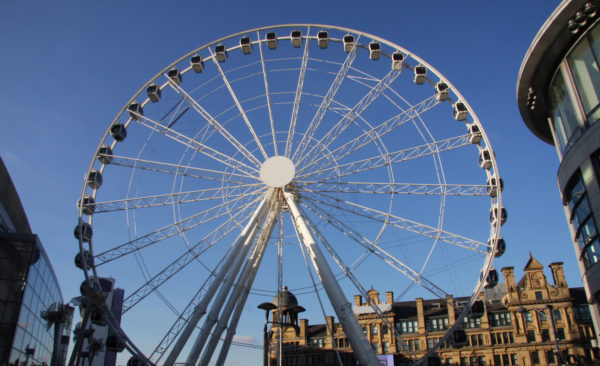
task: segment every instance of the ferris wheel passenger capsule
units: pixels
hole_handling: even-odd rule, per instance
[[[459,101],[454,104],[453,109],[453,116],[456,120],[460,121],[464,121],[466,118],[468,114],[468,110],[466,106],[463,102]]]
[[[484,315],[485,311],[485,305],[483,301],[484,300],[478,300],[474,302],[473,302],[468,316],[473,319],[476,318],[480,318]]]
[[[301,31],[297,29],[295,30],[293,30],[290,34],[291,42],[293,46],[293,47],[297,48],[301,47],[302,43],[301,35]]]
[[[240,39],[240,45],[242,49],[243,54],[247,55],[252,53],[252,45],[251,40],[249,36],[245,36]]]
[[[200,55],[196,54],[197,55],[192,56],[190,60],[190,66],[191,64],[193,70],[197,73],[201,73],[204,69],[204,65],[202,57]]]
[[[503,181],[501,178],[497,180],[495,176],[488,178],[487,185],[487,193],[492,197],[496,197],[498,192],[498,182],[499,184],[500,192],[504,191],[503,190]]]
[[[74,230],[74,234],[75,238],[83,242],[88,242],[92,239],[93,233],[91,225],[89,223],[81,221],[75,228]]]
[[[318,44],[321,49],[323,49],[327,48],[328,44],[328,32],[323,30],[317,33]]]
[[[486,149],[481,150],[479,157],[479,164],[481,168],[486,169],[490,169],[492,165],[491,155],[489,149],[485,148]]]
[[[115,123],[117,124],[112,125],[110,129],[111,136],[117,141],[120,142],[124,140],[126,138],[127,134],[126,129],[124,125],[120,123]]]
[[[490,210],[489,219],[491,224],[495,226],[498,221],[499,218],[500,220],[500,225],[504,225],[507,219],[507,212],[505,208],[503,206],[499,211],[497,206],[495,206]]]
[[[499,279],[497,271],[493,268],[488,272],[488,274],[484,286],[486,288],[491,288],[495,287],[498,283],[498,279]],[[481,276],[484,275],[482,271]]]
[[[417,65],[414,69],[414,82],[419,85],[423,84],[425,82],[427,74],[427,69],[425,66],[421,65]]]
[[[109,146],[105,145],[102,145],[98,150],[97,155],[97,159],[103,164],[109,164],[112,160],[112,154],[113,156],[112,150]]]
[[[343,39],[344,51],[348,53],[351,51],[354,46],[355,40],[354,36],[350,34],[348,34],[343,37]]]
[[[102,176],[100,172],[96,170],[92,170],[88,175],[86,181],[88,185],[89,186],[93,189],[98,189],[102,184],[103,180]]]
[[[266,39],[268,48],[271,49],[276,49],[277,47],[277,36],[275,32],[268,32],[266,35]]]
[[[177,85],[180,85],[182,81],[182,76],[180,72],[177,68],[172,68],[174,69],[169,70],[167,74],[168,78],[174,83]]]
[[[127,108],[130,116],[133,120],[141,121],[142,119],[141,117],[144,115],[142,106],[139,103],[135,102],[130,104]]]
[[[89,251],[85,250],[83,252],[79,252],[75,257],[74,262],[77,268],[84,269],[84,263],[86,268],[88,269],[94,265],[94,262],[93,257]]]
[[[457,329],[453,332],[451,340],[452,345],[456,348],[460,348],[464,347],[467,343],[467,336],[466,332],[462,329]]]
[[[468,132],[469,138],[469,142],[472,144],[477,144],[481,141],[482,137],[481,131],[479,127],[474,123],[467,125]]]
[[[371,60],[378,60],[380,56],[381,51],[381,47],[380,43],[376,42],[377,41],[372,41],[369,45],[369,55]]]
[[[147,366],[147,363],[135,356],[132,356],[127,362],[127,366]]]
[[[392,68],[393,70],[402,71],[404,57],[405,57],[403,53],[397,51],[392,54]]]
[[[82,200],[78,200],[77,207],[82,209],[82,212],[87,215],[92,215],[95,211],[95,201],[93,197],[89,196],[85,196]]]
[[[150,85],[149,85],[146,90],[148,98],[154,103],[160,101],[161,97],[161,90],[159,86],[154,83]]]
[[[215,49],[216,57],[218,61],[222,63],[226,61],[227,59],[227,51],[225,45],[221,44],[220,44],[215,47]]]
[[[440,81],[436,84],[435,88],[436,92],[436,98],[438,102],[444,101],[448,99],[449,97],[449,92],[450,90],[448,85],[444,82]]]
[[[497,246],[496,251],[495,258],[497,258],[503,255],[506,249],[506,245],[505,240],[501,237],[499,237],[497,241]],[[489,239],[488,242],[488,253],[491,252],[493,244],[493,239]]]

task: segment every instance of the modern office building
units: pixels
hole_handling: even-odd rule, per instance
[[[594,345],[595,335],[588,306],[583,288],[568,288],[561,263],[549,264],[553,282],[547,280],[541,264],[531,256],[526,264],[522,278],[516,282],[513,266],[503,268],[504,283],[486,291],[481,296],[483,307],[463,322],[466,341],[461,345],[447,341],[437,351],[439,365],[494,365],[499,366],[514,365],[527,366],[531,365],[588,364],[598,361],[598,349]],[[384,302],[376,290],[371,289],[365,298],[355,295],[353,311],[382,364],[389,366],[410,365],[409,352],[420,359],[445,335],[466,303],[467,298],[449,296],[444,300],[426,300],[419,298],[413,301],[395,302],[392,292],[386,292]],[[272,307],[261,303],[261,308],[270,311],[273,321],[265,336],[265,364],[276,366],[279,357],[285,366],[326,365],[357,365],[341,325],[330,315],[325,324],[310,325],[307,319],[298,319],[298,313],[304,310],[290,291],[284,289],[273,301]],[[401,337],[400,342],[390,328],[394,327]],[[374,307],[385,316],[386,322],[375,312]],[[281,348],[277,347],[280,337],[282,341]]]
[[[526,54],[518,76],[517,96],[520,113],[528,128],[543,141],[555,145],[560,162],[558,173],[558,183],[583,281],[597,333],[600,329],[600,244],[598,228],[600,221],[600,122],[600,66],[600,1],[566,0],[561,2],[539,31]]]
[[[58,281],[45,251],[37,235],[33,234],[15,188],[3,162],[0,157],[0,365],[51,365],[64,365],[66,360],[73,308],[64,304]]]

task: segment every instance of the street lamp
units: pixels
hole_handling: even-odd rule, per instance
[[[550,321],[554,338],[554,342],[559,363],[559,364],[564,365],[563,359],[562,358],[558,340],[556,327],[554,315],[553,310],[553,306],[550,304],[546,304],[544,308],[535,308],[527,309],[523,307],[518,308],[517,311],[522,314],[529,310],[533,310],[542,315],[544,310],[548,310],[549,316]]]
[[[269,312],[277,308],[277,306],[269,302],[265,302],[258,305],[259,309],[265,310],[265,321],[263,333],[264,334],[263,353],[263,366],[267,366],[270,362],[270,357],[268,354],[268,350],[270,347],[270,343],[267,331]]]

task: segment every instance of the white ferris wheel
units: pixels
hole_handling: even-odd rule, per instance
[[[364,365],[377,365],[375,355],[353,313],[350,298],[357,293],[365,297],[370,285],[395,291],[397,302],[421,297],[445,300],[447,295],[467,296],[456,322],[440,340],[440,344],[457,332],[482,289],[497,282],[497,273],[492,266],[493,259],[506,248],[499,231],[507,216],[501,202],[502,184],[492,148],[480,121],[458,90],[431,65],[404,48],[376,36],[351,29],[326,25],[296,24],[251,29],[213,41],[181,57],[152,77],[125,105],[109,125],[88,168],[79,204],[79,223],[74,231],[80,246],[75,262],[85,276],[82,286],[82,319],[71,363],[94,355],[94,348],[128,351],[131,364],[223,364],[232,344],[232,335],[262,330],[263,319],[255,317],[256,305],[273,298],[286,285],[304,305],[313,304],[316,323],[321,310],[338,318],[357,359]],[[121,309],[110,313],[105,291],[107,277],[125,291]],[[401,344],[402,334],[390,323],[396,341]],[[423,357],[414,357],[416,363],[434,354],[436,346]],[[89,327],[96,327],[95,336],[84,337]]]

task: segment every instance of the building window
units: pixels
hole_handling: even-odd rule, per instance
[[[375,353],[379,353],[379,344],[378,342],[374,342],[373,344],[372,342],[372,347]]]
[[[580,257],[587,269],[596,263],[600,261],[600,243],[598,239],[598,235],[597,226],[593,217],[591,207],[584,183],[580,174],[575,174],[574,180],[568,187],[566,191],[567,196],[567,200],[571,215],[571,222],[576,230],[576,240],[581,250]]]
[[[548,364],[552,364],[556,363],[556,359],[554,351],[549,351],[551,350],[547,351],[546,352],[546,360]]]
[[[426,319],[426,329],[428,332],[444,330],[448,328],[448,319],[449,318],[446,317],[442,318],[430,318]]]
[[[374,336],[378,335],[378,326],[376,325],[372,325],[371,328],[371,335]]]
[[[464,317],[463,320],[463,326],[465,329],[480,328],[481,326],[481,319],[479,318],[474,318]]]
[[[469,366],[469,359],[466,357],[461,357],[460,360],[460,365],[463,366]]]
[[[495,312],[497,313],[492,313],[490,319],[491,326],[506,326],[511,324],[511,317],[509,312]]]
[[[542,336],[542,340],[543,342],[552,340],[550,338],[550,334],[549,329],[542,329],[541,336]]]
[[[579,305],[574,308],[575,312],[575,317],[579,320],[591,320],[591,314],[588,305]],[[559,320],[557,319],[555,313],[555,319]]]
[[[388,343],[387,341],[382,343],[382,350],[384,354],[390,353],[389,352],[389,341]]]
[[[482,346],[484,345],[483,336],[482,334],[477,334],[475,335],[471,335],[470,338],[470,345],[473,346]]]
[[[600,28],[596,27],[593,31],[578,44],[567,58],[568,65],[579,96],[579,99],[584,110],[588,124],[591,124],[600,118],[600,108],[598,108],[600,103],[600,74],[598,66],[598,52],[600,33]]]
[[[559,340],[563,340],[565,339],[565,335],[564,328],[557,328],[557,337]]]
[[[524,313],[525,321],[529,323],[533,321],[532,315],[531,311],[528,311]]]
[[[561,311],[559,309],[555,309],[554,311],[553,309],[553,314],[554,320],[562,320],[562,318]]]
[[[540,364],[540,359],[538,351],[535,351],[531,352],[531,363],[535,365],[536,364]]]
[[[562,73],[560,71],[551,85],[551,95],[553,108],[551,113],[556,142],[562,152],[566,152],[577,138],[581,135],[581,131],[575,109],[568,90]]]
[[[539,318],[539,320],[542,321],[547,321],[547,315],[545,311],[540,311],[538,312]]]
[[[418,329],[418,321],[416,320],[403,320],[396,323],[396,329],[402,334],[417,333]]]
[[[382,334],[388,334],[388,326],[386,325],[382,325]]]
[[[536,291],[535,294],[536,300],[542,300],[543,298],[543,296],[542,291]]]
[[[530,343],[535,342],[535,334],[533,330],[527,330],[526,335],[527,342]]]

